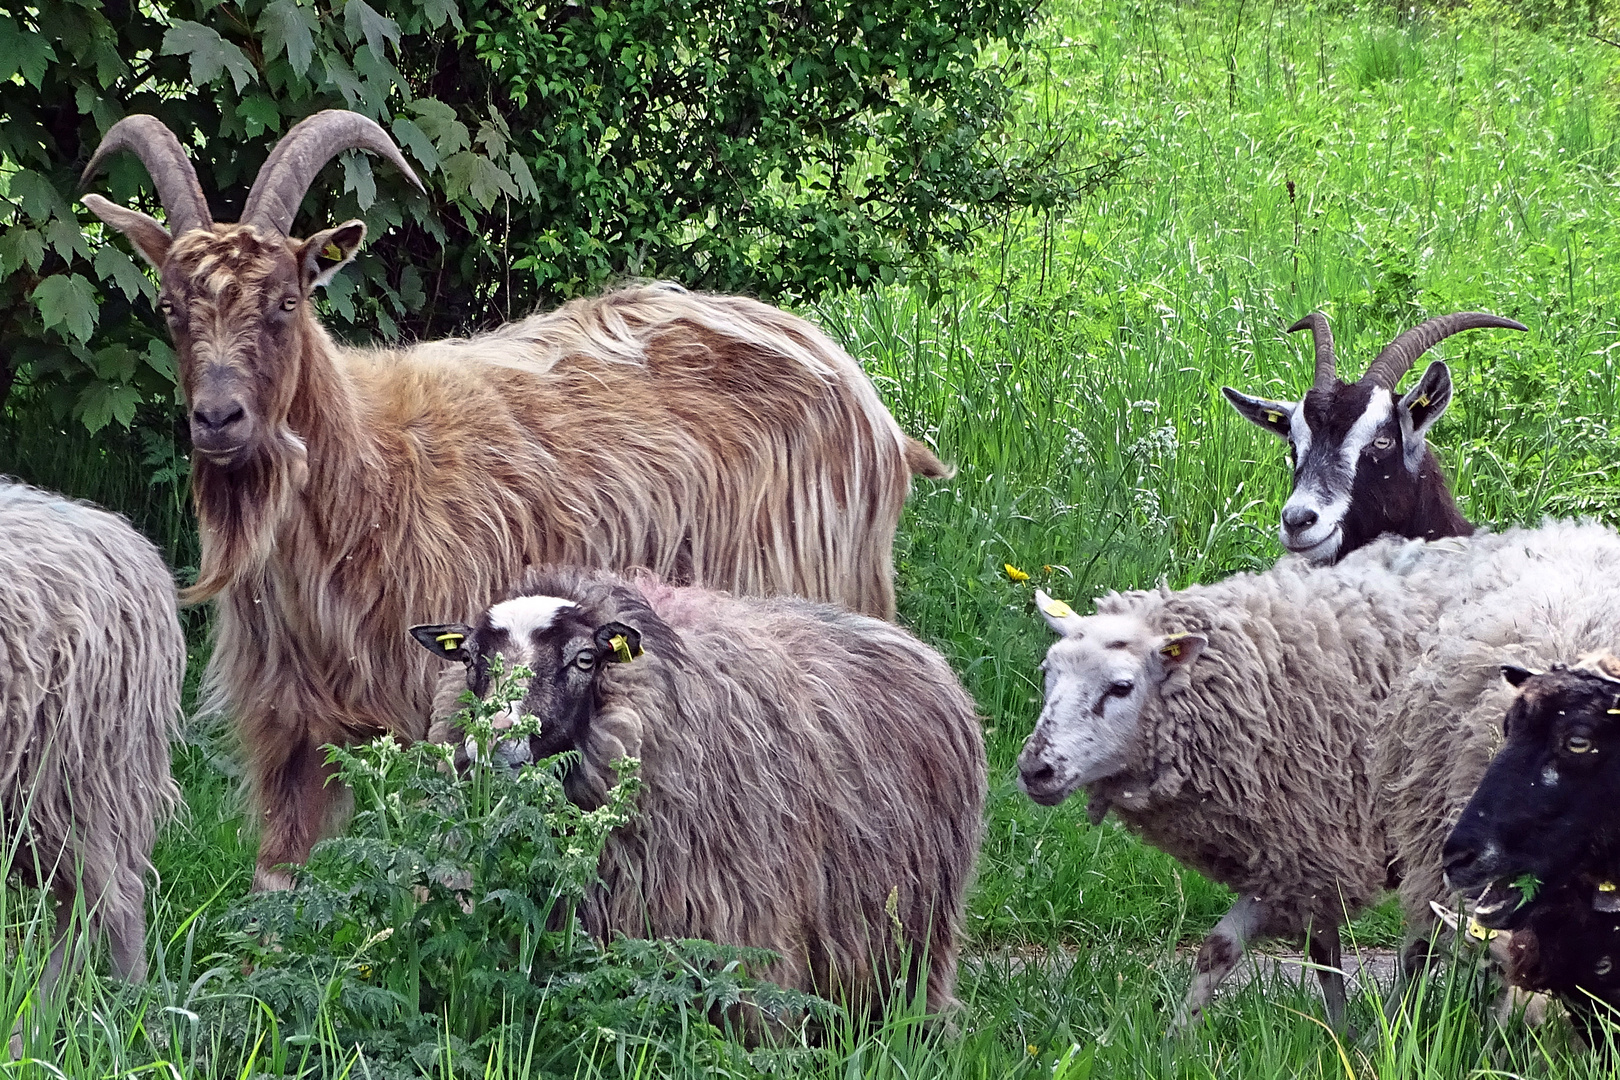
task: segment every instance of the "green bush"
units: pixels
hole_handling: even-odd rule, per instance
[[[422,743],[404,749],[389,735],[362,746],[329,751],[355,798],[356,812],[348,835],[319,844],[292,891],[249,894],[226,916],[234,951],[214,970],[225,974],[210,1000],[224,1005],[215,1022],[248,1038],[270,1010],[285,1046],[319,1045],[324,1053],[362,1053],[372,1076],[417,1076],[432,1064],[440,1076],[481,1075],[490,1061],[528,1061],[531,1067],[569,1071],[600,1053],[599,1042],[630,1040],[654,1056],[688,1055],[703,1047],[725,1053],[709,1022],[736,1015],[738,1005],[800,1022],[825,1010],[824,1002],[748,979],[746,966],[770,954],[706,943],[618,939],[604,946],[586,935],[574,910],[596,880],[599,855],[610,831],[632,822],[637,786],[630,760],[605,806],[588,812],[567,801],[561,779],[570,755],[514,770],[490,761],[497,741],[535,731],[533,717],[497,734],[490,723],[528,673],[520,667],[507,676],[496,670],[488,702],[465,695],[464,728],[479,750],[459,773],[453,766],[454,748]],[[696,1041],[680,1035],[696,1029],[710,1034]]]
[[[323,107],[347,107],[377,119],[395,135],[429,188],[425,196],[360,152],[347,152],[305,199],[300,229],[363,216],[372,238],[356,265],[328,286],[326,319],[342,337],[433,337],[474,329],[630,275],[673,277],[695,287],[804,298],[853,284],[931,273],[989,215],[1059,203],[1108,175],[1114,165],[1072,168],[1077,148],[1058,137],[1033,146],[1003,127],[1003,106],[1020,65],[986,60],[986,47],[1014,56],[1035,8],[1025,0],[819,0],[787,6],[760,0],[628,0],[610,5],[496,0],[42,0],[31,7],[0,1],[0,405],[10,393],[96,431],[113,422],[172,429],[175,358],[154,308],[153,279],[101,225],[74,205],[78,174],[105,130],[126,113],[153,112],[187,145],[216,217],[232,221],[272,144],[297,120]],[[93,182],[97,191],[156,210],[143,166],[126,154]]]

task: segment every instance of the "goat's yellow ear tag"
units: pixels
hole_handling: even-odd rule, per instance
[[[1268,422],[1275,423],[1280,422],[1282,415],[1279,411],[1267,410],[1265,414]]]
[[[441,647],[444,652],[451,652],[458,648],[465,638],[464,634],[452,631],[438,635],[434,639]]]
[[[1040,607],[1044,614],[1053,618],[1067,618],[1075,615],[1073,609],[1063,601],[1054,598],[1050,598]]]
[[[616,634],[610,638],[609,642],[612,647],[618,662],[630,662],[639,652],[633,654],[626,638],[623,634]]]
[[[344,258],[342,250],[335,243],[329,242],[322,251],[322,258],[331,261],[340,261]]]

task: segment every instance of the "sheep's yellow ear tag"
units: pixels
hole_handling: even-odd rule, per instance
[[[1429,395],[1425,393],[1418,398],[1416,402],[1417,406],[1428,406],[1430,403]]]
[[[642,654],[643,649],[638,649],[633,653],[624,634],[615,634],[608,640],[618,661],[627,662]]]
[[[465,635],[458,632],[451,631],[436,636],[434,640],[438,643],[442,651],[447,654],[455,651],[465,639]]]
[[[1181,656],[1183,648],[1182,644],[1178,641],[1170,641],[1161,646],[1160,650],[1161,654],[1169,658],[1177,659]]]
[[[1501,935],[1504,931],[1486,928],[1471,916],[1466,928],[1467,935],[1479,941],[1489,941]]]
[[[1067,618],[1075,615],[1073,609],[1063,601],[1053,598],[1049,598],[1046,602],[1041,605],[1041,609],[1044,614],[1052,618]]]

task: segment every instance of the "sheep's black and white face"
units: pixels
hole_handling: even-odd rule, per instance
[[[506,672],[520,666],[532,671],[520,693],[495,720],[496,729],[509,726],[525,715],[540,720],[540,734],[529,738],[526,747],[503,743],[497,752],[510,763],[521,764],[580,747],[598,704],[597,678],[604,665],[640,654],[640,633],[619,621],[596,625],[574,601],[559,597],[534,595],[516,597],[492,606],[472,627],[450,624],[412,627],[412,635],[433,654],[466,664],[469,690],[486,699],[492,690],[492,658],[499,656]]]
[[[1544,674],[1507,666],[1503,674],[1520,689],[1504,720],[1505,739],[1443,848],[1445,875],[1452,888],[1478,893],[1474,915],[1484,926],[1512,927],[1528,915],[1523,886],[1533,878],[1541,887],[1556,888],[1584,869],[1597,842],[1614,839],[1620,827],[1620,681],[1588,671],[1558,667]]]
[[[1430,364],[1419,384],[1398,401],[1389,390],[1365,381],[1311,390],[1300,402],[1280,402],[1251,397],[1225,387],[1222,392],[1242,416],[1289,443],[1294,489],[1283,507],[1279,535],[1284,547],[1316,563],[1330,563],[1387,532],[1414,536],[1427,432],[1443,413],[1451,397],[1450,371],[1439,361]]]
[[[1078,616],[1063,604],[1037,590],[1037,603],[1049,625],[1063,637],[1050,648],[1042,667],[1046,677],[1045,703],[1040,717],[1019,758],[1019,785],[1033,800],[1047,806],[1060,803],[1081,786],[1114,775],[1130,765],[1143,708],[1150,698],[1161,693],[1169,676],[1190,666],[1207,641],[1199,635],[1157,635],[1138,619],[1125,616]]]

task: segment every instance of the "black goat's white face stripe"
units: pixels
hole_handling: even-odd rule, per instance
[[[1283,526],[1281,539],[1293,551],[1309,553],[1312,558],[1332,558],[1337,551],[1312,551],[1328,544],[1339,530],[1349,509],[1357,466],[1363,453],[1381,429],[1394,416],[1394,400],[1390,391],[1374,388],[1362,413],[1355,421],[1337,447],[1315,440],[1306,420],[1304,407],[1296,409],[1291,425],[1291,435],[1300,469],[1293,492],[1284,507],[1285,516],[1291,508],[1307,509],[1317,514],[1316,521],[1307,528],[1294,533]],[[1317,452],[1312,454],[1313,442]]]

